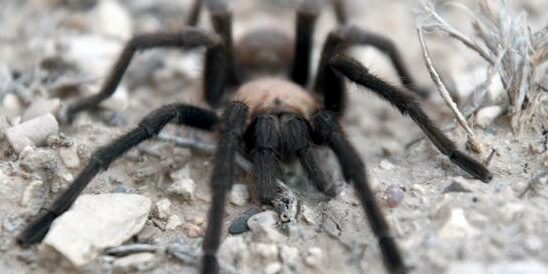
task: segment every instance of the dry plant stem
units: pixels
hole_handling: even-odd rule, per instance
[[[441,17],[434,9],[431,5],[424,2],[422,2],[423,8],[441,25],[436,29],[446,32],[449,36],[454,38],[460,41],[465,45],[471,49],[475,51],[484,59],[492,65],[494,64],[494,61],[490,54],[484,50],[478,45],[469,38],[454,28]],[[420,29],[423,26],[419,26]]]
[[[461,114],[442,81],[441,80],[439,75],[435,69],[429,56],[428,51],[424,39],[422,30],[423,29],[419,28],[417,29],[419,38],[423,52],[423,55],[426,65],[431,77],[435,84],[441,96],[445,102],[454,114],[459,124],[464,128],[467,133],[468,137],[468,143],[473,151],[480,153],[482,149],[481,150],[481,145],[476,139],[474,134],[472,130],[468,125],[463,115]]]

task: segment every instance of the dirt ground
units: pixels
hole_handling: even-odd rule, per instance
[[[548,102],[542,101],[535,116],[519,134],[513,133],[504,114],[486,127],[472,128],[485,149],[482,154],[468,153],[483,161],[494,147],[497,152],[488,166],[495,176],[488,185],[472,178],[439,153],[429,141],[412,142],[423,135],[418,127],[369,92],[350,85],[348,111],[341,121],[348,135],[366,162],[370,177],[406,261],[414,273],[548,273],[548,253],[543,252],[548,244],[548,185],[545,173],[548,166],[547,129]],[[122,94],[104,110],[79,115],[72,125],[61,125],[58,135],[49,138],[47,144],[21,153],[14,152],[4,138],[0,143],[0,253],[0,273],[197,273],[195,256],[185,261],[162,249],[155,252],[151,258],[127,267],[116,267],[120,258],[105,253],[85,266],[77,268],[61,256],[42,246],[24,249],[15,244],[14,237],[43,204],[49,204],[72,180],[86,163],[94,149],[133,127],[145,113],[163,104],[176,101],[194,102],[201,68],[200,52],[186,53],[176,50],[154,50],[137,55],[123,81],[128,94]],[[98,88],[121,46],[133,34],[147,31],[180,29],[190,4],[184,0],[120,0],[114,11],[100,11],[96,0],[2,0],[0,4],[0,79],[2,131],[16,123],[31,103],[39,98],[60,98],[63,104]],[[300,171],[290,167],[284,179],[300,196],[303,207],[301,216],[286,229],[277,228],[278,236],[261,240],[250,232],[229,237],[228,226],[247,209],[259,206],[254,197],[242,205],[228,204],[220,256],[225,273],[385,273],[377,245],[350,185],[342,183],[338,171],[332,174],[340,184],[340,194],[330,201],[306,184]],[[127,243],[145,243],[160,247],[175,246],[187,248],[190,253],[199,251],[209,201],[209,174],[213,164],[211,155],[193,152],[158,139],[141,144],[97,177],[84,192],[90,194],[117,192],[142,194],[152,199],[153,204],[167,197],[172,202],[170,212],[186,223],[174,230],[165,229],[166,221],[158,218],[151,212],[143,229]],[[351,22],[368,30],[386,35],[396,42],[407,64],[421,85],[434,89],[423,62],[414,22],[415,1],[348,0]],[[479,81],[477,72],[486,64],[473,52],[447,37],[428,35],[428,41],[433,60],[444,76],[454,80],[462,95]],[[270,24],[293,33],[292,0],[266,1],[233,1],[236,39],[252,28]],[[548,0],[509,1],[512,11],[527,11],[532,29],[536,31],[547,24]],[[357,48],[351,52],[376,74],[397,83],[394,73],[386,59],[372,49]],[[195,199],[187,202],[164,191],[172,182],[172,174],[182,169],[196,182]],[[433,96],[421,104],[443,129],[453,124],[448,110],[434,90]],[[472,33],[467,12],[457,6],[446,6],[442,15],[463,33]],[[325,9],[322,13],[315,38],[314,65],[318,60],[320,45],[335,24],[331,10]],[[213,143],[215,139],[201,132],[169,126],[163,132]],[[388,188],[402,190],[403,199],[397,207],[388,207],[385,192]],[[330,151],[320,150],[326,170],[337,170],[337,165]],[[459,128],[446,132],[464,150],[465,132]],[[253,188],[249,174],[239,172],[236,182]],[[22,205],[24,194],[35,180],[43,182]],[[70,162],[63,156],[71,151],[77,154]],[[473,8],[476,1],[456,1]],[[202,27],[211,28],[204,15]],[[128,18],[117,16],[120,9]]]

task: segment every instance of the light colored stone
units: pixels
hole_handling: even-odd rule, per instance
[[[22,196],[21,201],[21,205],[27,207],[31,205],[32,203],[33,198],[34,198],[39,195],[39,193],[44,185],[42,181],[36,180],[30,183],[25,189]]]
[[[297,262],[299,258],[299,251],[297,247],[288,246],[286,245],[282,245],[280,249],[280,257],[284,264],[295,265]]]
[[[238,206],[242,206],[246,205],[249,199],[249,194],[248,190],[247,185],[241,184],[234,184],[232,187],[230,194],[230,199],[231,203]]]
[[[171,202],[170,201],[168,198],[165,198],[160,200],[155,203],[154,214],[160,219],[166,219],[170,213]]]
[[[202,231],[201,227],[191,223],[185,223],[184,226],[183,226],[186,233],[189,238],[194,238],[202,236]]]
[[[81,165],[76,146],[72,146],[70,147],[62,147],[58,149],[59,156],[66,168],[77,168]]]
[[[313,225],[317,223],[316,217],[317,217],[314,211],[309,208],[308,206],[304,205],[303,204],[301,208],[302,212],[302,217],[305,222],[311,225]]]
[[[58,133],[59,127],[57,120],[52,114],[48,113],[7,129],[5,134],[12,148],[19,153],[23,151],[26,146],[35,146],[43,144],[50,135]]]
[[[307,250],[307,255],[305,258],[305,264],[309,266],[314,268],[318,266],[320,263],[322,259],[323,253],[321,249],[317,247],[312,247]]]
[[[503,113],[503,110],[501,106],[495,105],[496,106],[491,106],[485,107],[479,110],[476,115],[476,122],[480,127],[485,128],[491,124],[498,117]]]
[[[256,214],[252,216],[248,219],[247,224],[252,233],[257,237],[257,240],[264,241],[279,241],[282,237],[281,233],[277,231],[276,226],[278,218],[278,214],[273,211],[268,210],[263,212]]]
[[[139,272],[139,273],[144,271],[149,270],[153,267],[155,258],[155,254],[146,252],[140,253],[130,255],[117,259],[113,263],[113,270],[116,272],[130,273]]]
[[[278,262],[272,262],[265,267],[264,272],[266,274],[274,274],[279,273],[282,268],[282,265]]]
[[[176,215],[171,215],[173,216],[170,216],[166,224],[165,228],[168,230],[173,230],[183,224],[183,223],[180,218]]]
[[[53,248],[63,255],[76,266],[83,266],[95,258],[105,248],[119,245],[140,231],[144,225],[151,207],[151,200],[143,195],[114,193],[114,194],[82,195],[76,200],[71,209],[63,214],[54,222],[44,240],[44,244]]]
[[[92,24],[95,31],[107,37],[125,41],[131,38],[132,34],[132,24],[131,17],[125,7],[118,2],[120,1],[106,0],[101,0],[92,13],[94,24]]]
[[[59,110],[60,106],[60,99],[56,98],[51,99],[41,99],[37,100],[30,105],[24,112],[22,116],[22,121],[26,121],[40,116],[49,113],[55,115],[58,110]]]
[[[450,210],[449,217],[442,227],[438,232],[439,237],[443,239],[464,239],[473,237],[479,234],[481,232],[470,224],[466,217],[463,208],[456,208]]]
[[[384,159],[380,162],[380,164],[379,165],[381,169],[386,170],[391,170],[395,168],[395,165],[388,160]]]
[[[241,235],[237,236],[228,236],[222,243],[219,248],[218,255],[219,261],[223,262],[230,265],[234,264],[234,262],[245,262],[249,254],[249,249],[246,243]]]
[[[194,199],[195,193],[195,183],[193,179],[187,178],[185,179],[181,179],[176,181],[169,186],[167,190],[169,193],[181,196],[183,200],[189,201]]]
[[[256,243],[252,243],[251,249],[252,248],[254,254],[255,254],[261,258],[266,261],[273,261],[277,260],[278,256],[278,248],[275,244],[267,243],[262,243],[258,242]]]

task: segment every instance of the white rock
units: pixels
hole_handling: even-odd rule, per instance
[[[258,256],[266,261],[273,261],[277,260],[278,256],[278,248],[275,244],[267,243],[262,243],[256,242],[258,243],[252,243],[251,247],[254,253]]]
[[[201,227],[195,224],[191,223],[185,223],[184,225],[184,229],[186,233],[189,238],[194,238],[198,237],[203,236],[202,234],[203,232]]]
[[[464,212],[463,208],[455,208],[450,211],[449,218],[438,232],[439,237],[443,240],[444,239],[462,239],[474,237],[480,233],[480,231],[471,225],[467,219]]]
[[[80,161],[77,150],[76,146],[73,146],[69,147],[61,147],[58,152],[60,158],[65,166],[65,167],[70,168],[76,168],[80,166]]]
[[[274,274],[279,273],[282,268],[282,265],[278,262],[272,262],[265,267],[264,272],[266,274]]]
[[[166,224],[165,228],[168,230],[173,230],[183,224],[183,223],[180,218],[176,215],[171,215],[173,216],[170,216]]]
[[[322,259],[322,253],[323,253],[321,249],[317,247],[312,247],[307,250],[307,255],[305,258],[305,264],[311,267],[317,267],[320,263]]]
[[[56,98],[52,99],[40,99],[32,103],[24,112],[22,116],[22,121],[26,121],[40,116],[49,113],[55,115],[58,110],[59,110],[60,106],[60,99]]]
[[[170,209],[171,203],[169,199],[165,198],[164,198],[155,203],[154,214],[160,219],[166,219],[170,213]]]
[[[280,232],[277,231],[276,226],[277,220],[279,219],[277,213],[273,211],[268,210],[257,214],[253,216],[248,219],[247,224],[252,233],[255,235],[257,240],[262,241],[280,241],[283,237]]]
[[[11,93],[9,93],[5,95],[2,102],[3,107],[9,110],[8,112],[11,113],[15,113],[19,112],[22,108],[21,102],[17,96]]]
[[[130,39],[132,35],[132,23],[130,15],[123,5],[121,5],[118,1],[108,0],[101,0],[94,10],[93,26],[95,31],[110,38],[115,38],[124,41]]]
[[[52,114],[48,113],[7,129],[5,134],[8,141],[15,151],[22,152],[25,147],[39,145],[45,142],[48,136],[58,133],[59,127],[57,120]]]
[[[167,190],[169,193],[181,196],[183,200],[189,201],[194,199],[195,193],[195,183],[193,179],[187,178],[185,179],[181,179],[177,181],[176,181],[169,186]]]
[[[219,248],[218,255],[219,261],[223,262],[230,265],[234,265],[234,262],[245,262],[249,254],[249,249],[241,235],[236,236],[229,236],[224,240]]]
[[[230,200],[233,204],[238,206],[242,206],[246,205],[249,199],[249,193],[247,187],[247,185],[243,184],[234,184],[232,187],[230,195]]]
[[[249,218],[247,222],[248,227],[249,227],[252,232],[260,232],[269,229],[274,229],[276,225],[278,217],[277,213],[273,211],[269,210],[262,212],[254,215]]]
[[[174,181],[191,178],[190,166],[189,165],[185,165],[184,167],[178,170],[171,173],[170,174],[171,179]]]
[[[391,170],[395,168],[395,165],[388,160],[384,159],[380,162],[380,164],[379,165],[381,169],[386,170]]]
[[[102,79],[106,77],[110,71],[111,66],[113,66],[116,59],[122,50],[123,46],[123,42],[105,38],[99,35],[91,35],[87,34],[68,38],[68,49],[65,53],[68,59],[73,61],[83,70],[85,74],[92,78],[96,77]],[[92,88],[90,92],[98,92],[98,88]]]
[[[32,199],[39,193],[37,193],[43,186],[44,185],[42,181],[36,180],[30,183],[25,189],[22,196],[21,201],[21,205],[26,207],[30,205],[31,205]]]
[[[302,216],[305,222],[311,225],[313,225],[317,223],[316,218],[317,217],[315,213],[308,206],[304,205],[303,204],[301,208],[302,210]]]
[[[502,107],[495,105],[496,106],[491,106],[485,107],[479,110],[476,115],[476,122],[480,127],[485,128],[491,124],[495,119],[501,115],[503,111]]]
[[[76,266],[83,266],[98,256],[102,249],[119,245],[140,231],[144,225],[151,207],[151,200],[143,195],[114,193],[115,194],[82,195],[75,202],[72,207],[54,222],[44,240],[44,244],[53,248],[63,255]]]
[[[152,253],[145,252],[143,253],[139,253],[130,255],[117,259],[113,263],[113,270],[116,272],[128,272],[132,273],[137,272],[142,272],[148,270],[152,268],[154,264],[155,255]]]
[[[299,258],[299,252],[298,248],[290,246],[284,245],[282,245],[280,249],[280,257],[284,264],[295,265],[297,262]]]

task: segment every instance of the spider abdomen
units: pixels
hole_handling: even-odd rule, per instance
[[[241,86],[235,93],[232,99],[235,101],[242,101],[249,107],[251,116],[254,117],[262,113],[294,113],[308,119],[314,112],[318,110],[318,102],[314,96],[306,90],[299,86],[287,80],[275,78],[262,78],[248,82]]]

